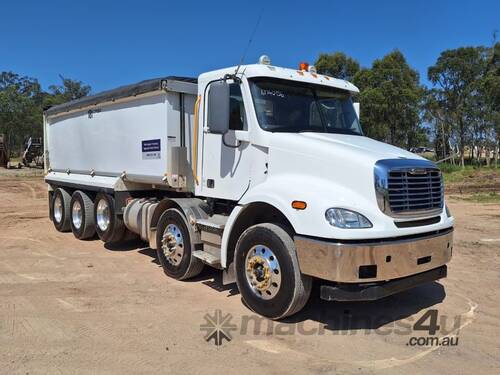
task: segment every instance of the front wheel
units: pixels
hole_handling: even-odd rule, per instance
[[[259,314],[272,319],[278,319],[295,314],[305,306],[310,295],[312,282],[312,277],[301,274],[298,263],[293,239],[280,225],[266,223],[252,226],[243,233],[237,243],[235,253],[235,261],[236,281],[244,302],[250,309]]]

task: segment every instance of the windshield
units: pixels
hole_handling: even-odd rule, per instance
[[[355,112],[350,94],[346,91],[329,87],[268,78],[250,79],[250,85],[254,104],[259,124],[263,129],[272,132],[310,132],[333,133],[356,135],[362,135],[362,130]]]

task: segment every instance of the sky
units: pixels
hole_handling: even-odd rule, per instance
[[[274,65],[295,68],[300,61],[314,62],[319,53],[341,51],[354,58],[364,67],[370,67],[374,59],[380,58],[396,48],[402,51],[410,65],[419,72],[422,84],[427,84],[427,68],[435,62],[443,50],[466,46],[491,45],[495,29],[500,40],[500,0],[410,1],[342,1],[334,0],[298,1],[246,0],[234,1],[168,1],[152,0],[130,1],[126,0],[50,1],[0,0],[0,71],[9,71],[37,78],[46,90],[49,85],[60,83],[59,76],[80,80],[92,86],[93,93],[150,78],[172,75],[196,77],[203,72],[238,64],[261,14],[260,20],[245,58],[246,63],[256,63],[260,55],[267,54]]]

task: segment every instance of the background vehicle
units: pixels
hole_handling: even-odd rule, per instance
[[[26,138],[23,147],[22,158],[24,166],[30,166],[34,164],[36,166],[43,166],[43,139],[40,137],[30,137],[32,136]]]
[[[453,219],[445,207],[441,173],[434,164],[414,154],[363,136],[359,120],[359,107],[351,99],[359,90],[348,82],[316,73],[313,68],[296,70],[272,66],[266,55],[258,63],[204,73],[197,78],[168,77],[141,82],[50,108],[44,115],[46,181],[49,185],[50,216],[59,231],[71,231],[79,239],[91,238],[97,234],[105,242],[118,242],[131,230],[155,248],[166,275],[180,280],[195,276],[207,265],[222,269],[226,283],[235,281],[247,306],[259,314],[276,319],[294,314],[305,305],[309,297],[313,277],[322,280],[321,297],[328,300],[367,300],[380,298],[446,276],[446,263],[451,259]]]

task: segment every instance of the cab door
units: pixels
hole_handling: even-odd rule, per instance
[[[248,131],[244,101],[240,84],[234,82],[229,84],[230,95],[229,100],[230,115],[229,126],[229,131],[225,134],[214,134],[209,132],[206,122],[207,117],[206,112],[208,103],[204,103],[203,113],[205,113],[203,127],[202,160],[201,196],[232,200],[238,201],[249,186],[250,176],[250,166],[249,143],[245,141],[237,141],[235,134],[236,131]],[[209,98],[209,94],[205,97]]]

